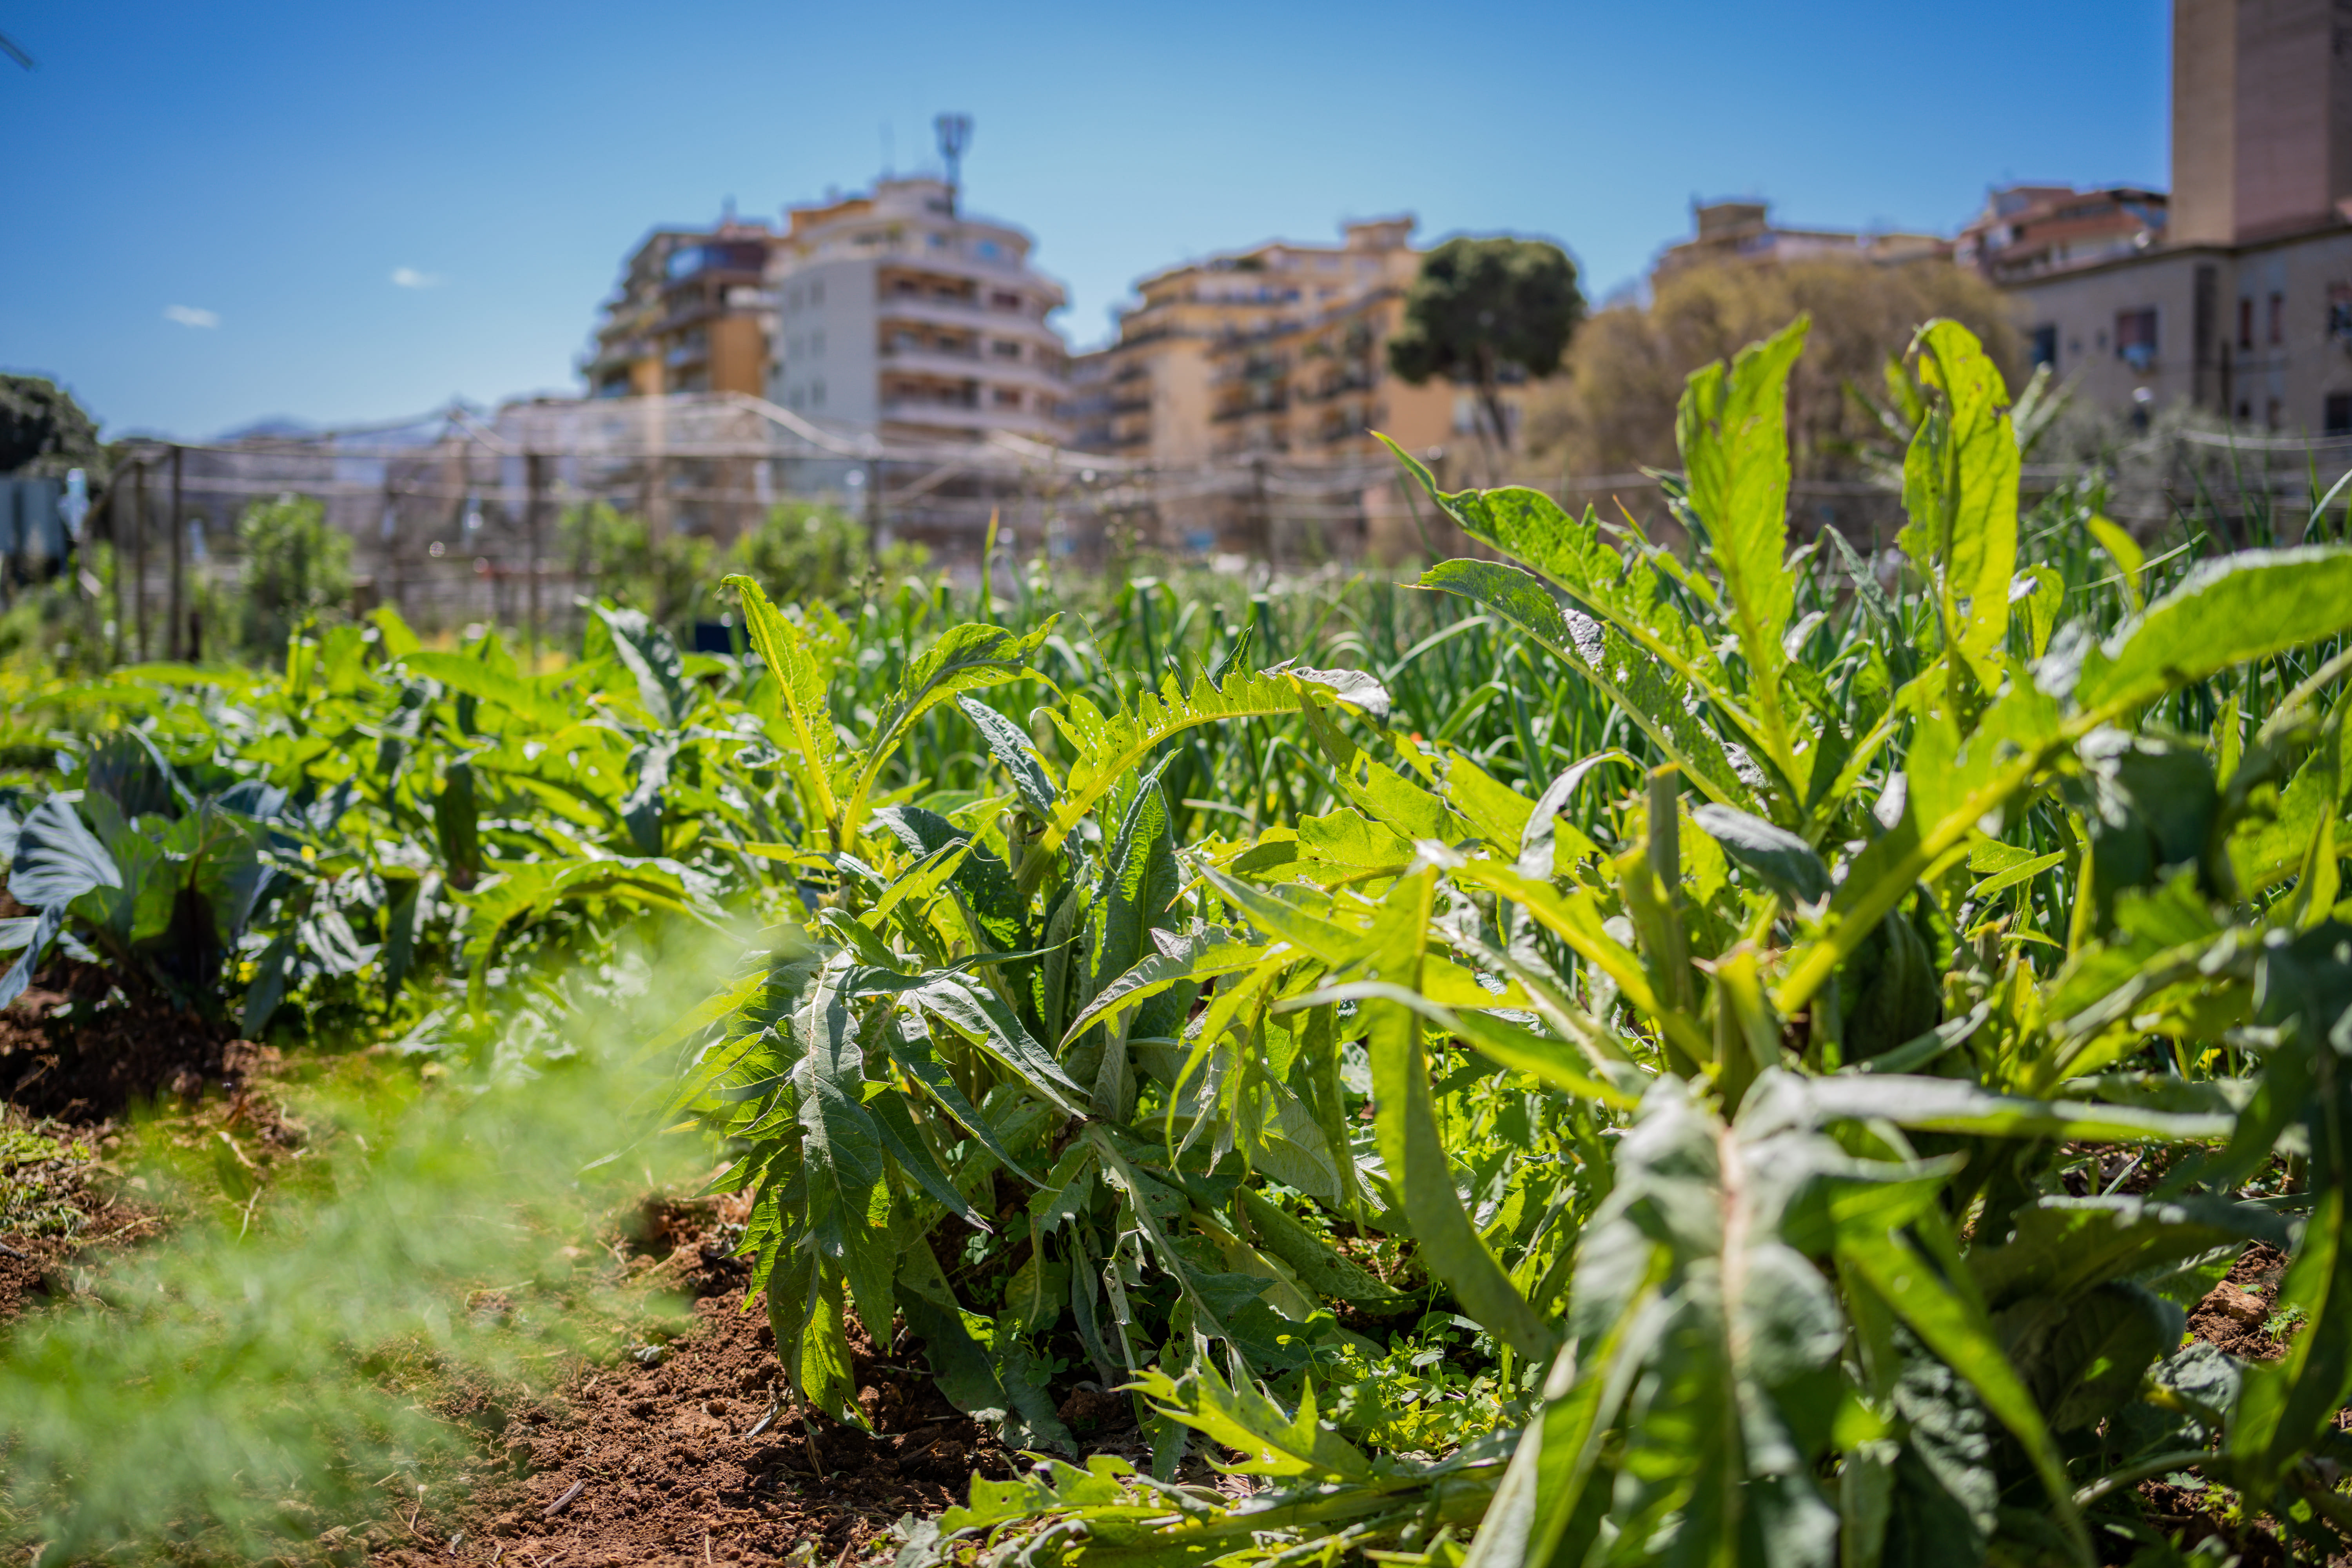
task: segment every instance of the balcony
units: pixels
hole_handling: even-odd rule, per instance
[[[1278,382],[1289,374],[1290,367],[1286,359],[1277,354],[1255,353],[1239,359],[1223,356],[1212,371],[1210,381],[1213,386],[1230,386],[1243,384],[1265,384]]]
[[[989,331],[1031,342],[1051,343],[1058,353],[1062,350],[1059,336],[1038,317],[989,309],[984,300],[944,299],[930,295],[903,295],[885,291],[877,296],[877,317],[885,323],[905,323],[950,327],[959,330]]]
[[[885,348],[878,358],[885,373],[937,377],[958,382],[982,379],[992,383],[1065,397],[1070,391],[1069,383],[1052,367],[1031,361],[1008,360],[976,353],[965,353],[926,348]]]
[[[1017,283],[1034,287],[1043,282],[1018,260],[1007,258],[990,261],[908,247],[866,252],[894,274],[929,275],[979,284],[984,293],[990,286],[1005,287]],[[1043,285],[1048,292],[1053,291],[1051,284]]]
[[[958,380],[968,379],[977,374],[983,360],[977,349],[958,349],[934,344],[890,344],[881,347],[878,357],[885,369],[909,374],[932,374]]]
[[[982,405],[977,383],[966,383],[960,385],[885,385],[880,404],[886,411],[929,407],[955,408],[976,408]]]
[[[1299,389],[1293,395],[1302,403],[1323,402],[1352,394],[1371,391],[1378,378],[1369,371],[1360,371],[1324,382],[1311,390]]]
[[[884,399],[880,405],[883,419],[895,424],[923,426],[961,435],[977,435],[995,430],[1044,437],[1060,435],[1062,423],[1049,414],[1029,409],[1008,409],[952,405],[917,399]]]

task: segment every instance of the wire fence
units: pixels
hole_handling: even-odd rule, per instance
[[[612,563],[586,558],[558,525],[567,510],[597,501],[643,520],[650,540],[693,534],[727,546],[785,500],[823,500],[863,520],[874,542],[917,542],[950,572],[975,570],[992,519],[1003,549],[1077,573],[1116,572],[1142,558],[1295,567],[1465,552],[1473,544],[1406,485],[1385,453],[1312,462],[1265,453],[1172,464],[1071,451],[1000,433],[975,442],[919,443],[830,426],[742,394],[515,403],[486,415],[457,406],[408,421],[207,443],[134,442],[89,523],[116,551],[115,615],[126,655],[181,658],[201,643],[192,607],[238,572],[235,521],[251,501],[289,493],[315,498],[353,542],[360,608],[382,602],[428,629],[488,621],[563,637],[575,626],[575,601],[594,593]],[[2108,511],[2147,533],[2193,511],[2239,542],[2300,537],[2315,504],[2352,467],[2352,438],[2253,438],[2168,430],[2118,451],[2109,462]],[[1903,521],[1899,494],[1871,481],[1800,480],[1791,488],[1791,529],[1805,537],[1834,526],[1858,545],[1888,547]],[[1636,518],[1655,535],[1676,533],[1656,475],[1521,476],[1571,508]],[[1425,454],[1454,483],[1497,481],[1473,453]],[[2029,467],[2027,490],[2045,491],[2078,474],[2074,468]]]

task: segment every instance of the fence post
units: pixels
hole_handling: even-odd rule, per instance
[[[183,513],[183,448],[175,445],[171,449],[170,516],[170,579],[168,599],[170,620],[166,643],[168,658],[177,661],[184,657],[183,630],[185,546]]]
[[[544,455],[526,453],[526,525],[528,565],[529,668],[536,675],[542,631],[541,593],[541,523],[546,486]]]
[[[110,663],[116,667],[122,663],[124,621],[126,614],[122,542],[120,520],[121,509],[117,503],[117,496],[122,481],[119,473],[108,481],[97,510],[86,524],[84,533],[84,552],[86,559],[95,559],[93,547],[100,534],[99,522],[103,519],[105,536],[110,547],[114,616]],[[93,615],[98,613],[93,600]]]
[[[136,628],[135,643],[139,661],[143,663],[149,658],[147,573],[147,542],[149,513],[147,489],[148,460],[143,454],[137,463],[133,535],[133,602]]]

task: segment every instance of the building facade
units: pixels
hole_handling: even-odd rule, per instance
[[[1473,429],[1466,395],[1445,383],[1412,386],[1388,372],[1385,343],[1402,324],[1404,295],[1418,273],[1423,253],[1410,244],[1415,221],[1409,216],[1347,225],[1338,246],[1276,242],[1187,263],[1146,277],[1136,285],[1137,302],[1120,312],[1118,341],[1088,359],[1094,414],[1082,435],[1086,447],[1172,465],[1261,455],[1298,461],[1343,458],[1378,451],[1374,429],[1417,451],[1435,447]],[[1510,387],[1505,403],[1515,407],[1520,392]]]
[[[2118,409],[2183,402],[2256,429],[2352,436],[2352,6],[2342,0],[2175,0],[2172,101],[2173,184],[2160,241],[2057,264],[2009,281],[2036,353],[2093,404]]]
[[[765,394],[772,314],[762,286],[776,236],[765,223],[737,221],[731,215],[709,229],[664,228],[654,231],[632,253],[614,294],[603,306],[592,349],[580,366],[593,397],[698,392]]]
[[[1694,234],[1660,253],[1654,267],[1654,279],[1695,266],[1728,264],[1766,265],[1821,258],[1883,262],[1898,262],[1949,256],[1952,243],[1937,236],[1897,232],[1869,233],[1854,231],[1789,228],[1771,223],[1769,204],[1749,199],[1693,204]]]
[[[959,212],[954,186],[934,178],[881,179],[868,194],[788,210],[789,226],[772,249],[766,283],[778,321],[766,395],[777,405],[826,424],[917,440],[976,440],[995,430],[1049,442],[1065,438],[1068,373],[1066,346],[1049,319],[1066,301],[1062,285],[1029,266],[1032,237],[1015,226]]]
[[[1997,285],[2014,286],[2048,274],[2103,261],[2131,258],[2166,241],[2169,205],[2165,192],[2122,185],[2082,191],[2066,185],[2018,184],[1993,190],[1979,216],[1962,228],[1954,247],[1955,262],[1974,269]]]

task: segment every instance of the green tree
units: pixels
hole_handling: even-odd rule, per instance
[[[348,606],[352,587],[352,539],[327,522],[322,503],[314,498],[286,495],[249,506],[237,523],[244,559],[238,620],[239,641],[249,653],[266,658],[283,647],[291,633],[308,617],[334,616]]]
[[[778,603],[805,603],[813,600],[835,601],[856,590],[873,566],[866,526],[836,505],[802,500],[772,506],[760,528],[742,534],[734,550],[743,567]]]
[[[60,476],[77,466],[89,471],[94,481],[101,476],[105,464],[96,424],[69,394],[47,378],[0,374],[0,474],[20,470]]]
[[[1528,398],[1525,451],[1556,472],[1616,475],[1646,467],[1676,468],[1676,410],[1689,375],[1804,314],[1811,321],[1807,347],[1789,378],[1786,414],[1791,467],[1800,479],[1857,478],[1856,447],[1885,437],[1875,418],[1845,390],[1849,384],[1883,395],[1887,357],[1905,353],[1920,321],[1955,319],[1971,330],[2010,387],[2025,384],[2020,338],[2005,298],[1979,275],[1937,259],[1881,266],[1835,258],[1767,266],[1720,265],[1689,268],[1657,279],[1649,302],[1612,305],[1582,322],[1559,376]]]
[[[705,609],[717,582],[712,542],[701,536],[671,532],[656,542],[644,519],[599,500],[568,509],[561,521],[562,548],[572,557],[582,576],[619,604],[641,610],[662,626],[679,633]]]
[[[1508,237],[1459,237],[1444,242],[1424,258],[1421,272],[1405,297],[1403,328],[1388,341],[1388,362],[1392,372],[1416,386],[1440,376],[1474,390],[1498,448],[1508,450],[1511,435],[1499,394],[1499,386],[1515,373],[1539,378],[1553,373],[1586,309],[1575,265],[1557,244]]]

